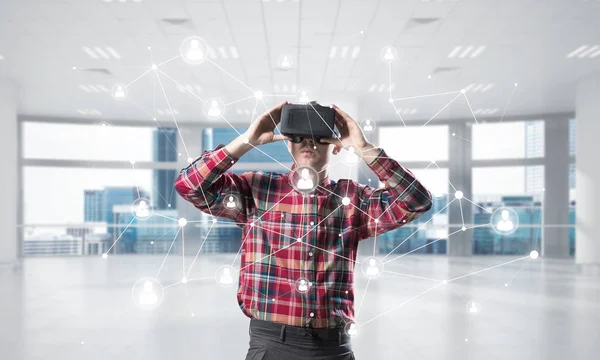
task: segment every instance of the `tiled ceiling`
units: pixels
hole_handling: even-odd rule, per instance
[[[176,0],[3,0],[0,11],[0,75],[14,79],[21,88],[20,114],[82,117],[82,109],[95,109],[84,113],[108,119],[146,119],[160,109],[168,116],[169,105],[178,112],[171,115],[186,121],[203,120],[201,98],[218,97],[229,104],[226,114],[232,122],[246,123],[256,101],[251,90],[260,90],[269,95],[277,91],[281,96],[264,96],[267,107],[283,99],[294,100],[292,89],[308,89],[316,100],[327,103],[334,99],[361,103],[360,115],[386,121],[398,121],[397,109],[416,109],[404,113],[403,120],[427,119],[448,104],[454,95],[427,96],[388,103],[390,81],[393,99],[457,91],[466,88],[471,107],[461,95],[436,118],[470,117],[472,109],[484,114],[521,115],[573,111],[577,79],[600,69],[600,2],[577,0],[219,0],[210,1]],[[211,51],[208,61],[193,67],[177,57],[182,40],[193,34],[204,38]],[[154,65],[162,62],[159,82],[151,71],[131,85],[127,100],[118,103],[105,91],[118,82],[128,84]],[[381,60],[381,49],[389,44],[398,50],[398,59],[389,66]],[[292,63],[288,71],[278,68],[283,55]]]

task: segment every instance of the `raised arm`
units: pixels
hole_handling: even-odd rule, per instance
[[[338,153],[342,147],[347,148],[351,146],[359,149],[358,153],[384,184],[385,188],[373,188],[369,186],[360,186],[357,190],[357,206],[362,210],[358,212],[358,222],[357,226],[363,239],[395,229],[417,218],[430,209],[432,205],[430,192],[418,181],[410,171],[394,160],[389,158],[384,151],[367,142],[359,125],[346,113],[334,105],[336,112],[336,124],[340,133],[339,138],[323,140],[335,145],[334,153]]]
[[[247,211],[253,204],[251,189],[254,173],[250,172],[239,175],[227,172],[243,155],[256,146],[286,139],[283,135],[274,135],[274,130],[279,122],[282,108],[285,102],[260,115],[252,124],[246,132],[242,134],[225,146],[206,152],[190,165],[182,170],[175,181],[175,189],[180,196],[202,211],[216,216],[229,218],[237,222],[246,222]],[[225,203],[230,195],[238,199],[235,207],[227,207]]]

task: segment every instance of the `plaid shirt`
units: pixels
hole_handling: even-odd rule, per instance
[[[175,182],[175,189],[181,196],[203,212],[233,220],[243,228],[242,252],[237,297],[241,309],[248,317],[287,325],[320,328],[336,327],[354,321],[354,292],[353,283],[355,266],[361,267],[355,260],[359,241],[392,230],[419,217],[431,208],[431,195],[412,173],[387,156],[382,149],[369,166],[384,184],[386,188],[377,189],[345,179],[335,182],[327,178],[309,195],[294,190],[290,173],[283,174],[256,172],[249,172],[238,175],[226,171],[237,161],[224,148],[220,147],[205,153],[181,172]],[[224,205],[230,195],[235,195],[241,203],[235,210]],[[309,283],[306,291],[298,291],[299,278]],[[350,205],[342,205],[342,197],[350,198]]]

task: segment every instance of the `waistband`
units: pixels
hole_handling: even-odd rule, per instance
[[[319,328],[299,327],[255,319],[251,319],[249,328],[251,338],[252,335],[265,336],[283,342],[287,340],[294,340],[302,342],[313,342],[317,341],[323,343],[329,343],[332,345],[342,345],[350,343],[350,336],[346,334],[343,327],[329,328],[323,329]]]

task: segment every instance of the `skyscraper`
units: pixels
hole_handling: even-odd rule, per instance
[[[84,190],[84,222],[101,222],[106,221],[104,209],[105,209],[105,203],[104,190]]]
[[[177,170],[153,170],[153,204],[155,209],[176,209],[176,202],[174,198],[174,188],[173,184],[177,175]],[[153,133],[153,161],[158,162],[173,162],[177,161],[178,154],[177,147],[177,129],[167,128],[155,129]]]

